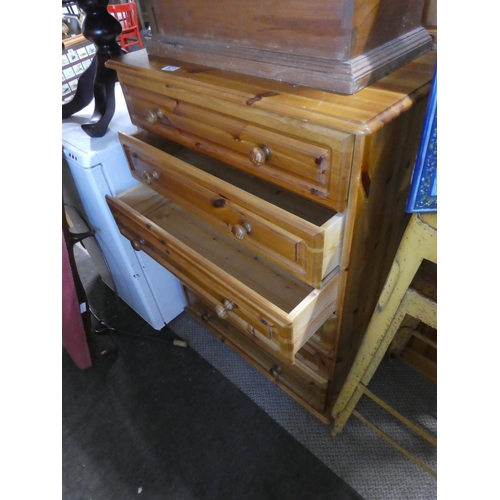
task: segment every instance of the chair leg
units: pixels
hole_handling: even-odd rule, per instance
[[[334,419],[331,434],[333,436],[337,435],[342,430],[363,394],[363,386],[367,386],[381,362],[399,327],[405,315],[403,309],[399,308],[390,325],[386,330],[376,330],[369,328],[359,351],[347,380],[336,402],[332,411]]]
[[[422,296],[410,288],[405,295],[389,327],[381,333],[369,327],[347,380],[332,411],[334,419],[332,435],[339,434],[358,402],[363,392],[363,387],[367,387],[391,345],[404,319],[407,314],[435,328],[436,326],[437,307],[436,303]]]
[[[377,305],[352,367],[332,411],[334,420],[343,411],[354,392],[356,387],[362,380],[386,335],[391,324],[395,324],[394,319],[407,288],[410,284],[414,272],[401,275],[398,262],[394,261],[379,302]],[[411,266],[416,271],[420,262],[406,262],[405,269]],[[388,295],[390,299],[382,303],[384,295]],[[396,331],[402,321],[402,317],[397,323]]]
[[[342,409],[333,420],[331,430],[331,436],[334,437],[341,432],[346,424],[358,403],[360,399],[364,392],[358,384],[354,389],[354,390],[349,399]]]
[[[355,394],[358,384],[362,382],[367,385],[394,337],[404,317],[402,313],[398,315],[398,311],[408,289],[424,257],[433,261],[437,260],[435,246],[436,230],[428,220],[422,218],[420,214],[414,214],[411,218],[402,240],[376,307],[352,367],[332,410],[332,418],[336,421],[344,410],[348,412],[347,419],[341,418],[339,425],[334,425],[337,429],[343,426],[342,422],[347,420],[352,410],[347,411],[348,405]],[[423,252],[414,252],[417,247]]]

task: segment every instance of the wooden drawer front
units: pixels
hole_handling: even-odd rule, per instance
[[[305,366],[311,371],[326,377],[332,372],[333,364],[334,351],[326,351],[319,345],[310,339],[296,354],[296,364],[299,363],[303,366]]]
[[[320,290],[311,287],[242,246],[232,238],[218,231],[204,221],[148,188],[140,184],[115,198],[107,197],[108,203],[120,230],[124,236],[131,240],[134,248],[145,251],[213,306],[215,312],[221,317],[238,324],[245,324],[248,335],[255,337],[261,345],[293,364],[296,352],[336,309],[338,282],[338,271],[332,272],[324,281]]]
[[[129,85],[122,84],[132,122],[142,128],[204,153],[328,207],[344,212],[347,197],[348,175],[350,168],[353,141],[351,136],[345,135],[344,140],[328,138],[329,145],[319,145],[304,139],[289,136],[216,111]]]
[[[284,191],[262,180],[241,172],[207,156],[142,130],[134,136],[119,134],[133,176],[167,198],[200,217],[246,246],[262,255],[310,285],[318,288],[326,275],[339,265],[344,223],[344,215]]]
[[[292,366],[281,363],[279,359],[260,348],[239,330],[213,313],[209,305],[205,304],[195,293],[188,289],[184,288],[188,306],[188,311],[221,340],[228,345],[250,363],[293,397],[306,406],[310,406],[316,411],[320,413],[324,412],[326,405],[328,378],[312,370],[305,365],[298,361]]]

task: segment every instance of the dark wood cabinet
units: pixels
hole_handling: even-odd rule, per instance
[[[249,2],[238,0],[148,0],[147,9],[153,32],[152,40],[147,45],[148,53],[236,72],[348,94],[353,94],[429,50],[431,46],[431,37],[422,26],[424,0],[297,0],[285,2],[276,0],[256,0]]]

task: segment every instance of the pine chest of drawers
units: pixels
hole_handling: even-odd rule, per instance
[[[107,202],[121,231],[138,251],[146,252],[179,278],[184,285],[188,311],[212,332],[322,420],[330,421],[330,410],[345,379],[370,318],[408,220],[405,208],[435,65],[435,53],[431,51],[351,97],[151,56],[144,49],[110,61],[106,64],[117,71],[132,121],[140,130],[134,135],[119,134],[133,176],[142,183]]]

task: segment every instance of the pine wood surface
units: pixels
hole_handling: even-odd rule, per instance
[[[160,70],[167,64],[176,64],[174,60],[158,59],[139,52],[110,61],[109,66],[117,70],[136,124],[148,124],[145,114],[140,120],[133,113],[139,89],[144,89],[150,109],[161,107],[167,120],[148,129],[194,149],[199,138],[207,133],[215,142],[202,139],[202,153],[242,170],[241,154],[227,145],[230,128],[225,126],[233,119],[279,135],[281,144],[294,145],[294,151],[328,151],[330,168],[338,175],[328,186],[341,197],[334,195],[334,209],[343,214],[340,264],[321,286],[329,291],[319,296],[310,288],[297,299],[296,291],[305,285],[297,279],[289,290],[286,281],[268,281],[269,273],[256,266],[251,286],[240,270],[254,267],[253,257],[242,257],[240,251],[247,248],[238,241],[229,257],[225,240],[208,259],[204,253],[216,236],[220,243],[225,235],[211,224],[204,237],[200,232],[194,197],[188,210],[191,214],[174,225],[174,241],[157,229],[168,214],[162,196],[150,196],[128,203],[137,213],[148,215],[125,219],[117,214],[123,233],[131,239],[154,237],[154,243],[144,249],[176,275],[212,309],[227,298],[241,306],[225,320],[257,345],[288,363],[298,362],[312,369],[316,367],[329,380],[327,408],[331,408],[353,362],[409,218],[405,210],[412,170],[419,144],[436,57],[436,53],[428,53],[351,97],[182,63],[180,69],[171,73]],[[311,228],[311,222],[306,219],[296,224],[290,205],[281,207],[260,203],[256,210],[250,194],[237,195],[238,210],[255,210],[256,215],[280,227],[276,234],[291,231],[292,227]],[[214,179],[214,170],[204,170],[200,164],[184,170],[186,181],[195,191],[210,186],[220,188],[236,179],[235,170],[228,166],[230,178]],[[276,168],[270,182],[279,186],[287,176],[285,162],[282,169]],[[194,158],[188,155],[177,163],[168,159],[169,170],[181,169]],[[315,175],[305,167],[301,183],[310,188]],[[177,184],[179,205],[190,200],[186,189]],[[320,204],[318,197],[305,189],[294,194]],[[237,263],[228,274],[225,261],[217,256],[226,255]],[[315,153],[308,152],[295,170],[296,175]],[[174,145],[167,147],[167,154],[174,155],[181,151]],[[326,229],[334,217],[320,225],[315,221],[312,225]],[[283,244],[283,255],[290,257],[290,250]],[[149,154],[148,145],[143,143],[140,150]],[[166,122],[175,116],[175,128]],[[192,121],[202,122],[189,131]],[[284,266],[285,259],[278,262],[278,269]],[[236,187],[228,196],[240,193]],[[288,273],[281,270],[276,273],[282,277]],[[210,118],[217,115],[214,126]],[[133,95],[127,98],[130,88]]]
[[[344,216],[279,189],[258,179],[234,170],[229,172],[227,166],[210,158],[184,148],[173,152],[169,142],[160,140],[151,134],[140,132],[135,137],[120,134],[120,139],[134,177],[176,203],[195,213],[227,234],[234,236],[234,227],[241,228],[244,222],[250,224],[251,231],[243,236],[240,243],[257,251],[312,286],[319,288],[323,279],[339,264],[342,238]],[[229,183],[219,178],[229,178]]]
[[[62,43],[64,47],[64,49],[67,49],[72,48],[80,44],[88,41],[84,36],[83,34],[79,34],[74,36],[62,39]]]
[[[278,132],[270,128],[256,127],[251,123],[198,106],[158,94],[153,94],[137,87],[124,84],[124,90],[132,121],[138,126],[210,155],[245,171],[291,190],[309,198],[342,211],[344,207],[347,188],[347,174],[352,146],[352,138],[347,136],[334,140],[327,138],[320,144],[321,138],[317,135],[314,143],[303,138],[297,129],[295,137]],[[253,164],[250,158],[251,149],[264,145],[270,152],[269,158],[260,165]],[[156,115],[154,123],[150,123],[152,113]]]
[[[237,306],[226,314],[235,321],[243,318],[244,329],[248,330],[247,323],[251,323],[251,329],[268,348],[279,349],[280,354],[293,364],[295,352],[307,341],[332,313],[335,308],[337,291],[337,274],[333,273],[324,281],[321,290],[311,288],[263,259],[259,259],[253,254],[201,221],[198,217],[183,210],[145,186],[139,185],[115,198],[108,198],[108,202],[119,228],[125,236],[134,241],[144,240],[140,248],[164,265],[198,293],[212,301],[215,307],[228,299]]]
[[[210,306],[204,303],[202,299],[190,290],[184,287],[184,291],[188,305],[186,310],[206,328],[236,352],[244,359],[284,390],[292,397],[305,406],[322,421],[328,422],[332,416],[325,411],[328,382],[328,378],[316,370],[311,368],[297,358],[295,365],[283,364],[279,358],[260,348],[254,343],[252,338],[244,335],[229,323],[222,320],[212,313]]]
[[[304,139],[317,140],[317,135],[322,133],[329,137],[343,138],[342,133],[359,135],[374,133],[386,123],[411,107],[415,101],[428,94],[436,61],[436,52],[432,51],[425,54],[366,88],[350,96],[265,79],[238,74],[169,59],[149,56],[144,49],[107,61],[107,66],[118,71],[120,81],[132,85],[136,85],[184,101],[205,106],[216,111],[269,127],[275,126],[284,134],[298,126]],[[180,66],[178,70],[171,72],[161,70],[167,65]]]
[[[371,136],[357,138],[355,149],[344,240],[348,244],[344,246],[341,265],[338,303],[339,333],[335,356],[336,362],[332,376],[330,402],[335,401],[352,364],[369,322],[400,242],[409,220],[406,207],[413,167],[420,141],[420,136],[426,111],[427,100],[421,100],[405,113],[401,115]]]
[[[411,107],[413,103],[428,94],[430,87],[429,74],[433,72],[436,57],[434,52],[427,54],[353,96],[347,96],[301,87],[295,88],[285,84],[205,68],[185,66],[171,73],[160,70],[167,64],[177,62],[149,57],[142,50],[111,61],[108,65],[118,71],[133,123],[192,148],[198,148],[209,155],[317,202],[343,212],[346,206],[353,147],[353,136],[373,133]],[[254,167],[247,156],[248,147],[261,144],[260,139],[280,140],[272,143],[275,150],[270,156],[289,159],[308,145],[321,145],[317,153],[308,153],[300,162],[271,160],[277,162]],[[258,124],[260,133],[241,143],[241,130],[251,129]],[[149,112],[159,109],[164,116],[154,124],[147,122]],[[330,152],[329,157],[320,152],[325,149]]]

